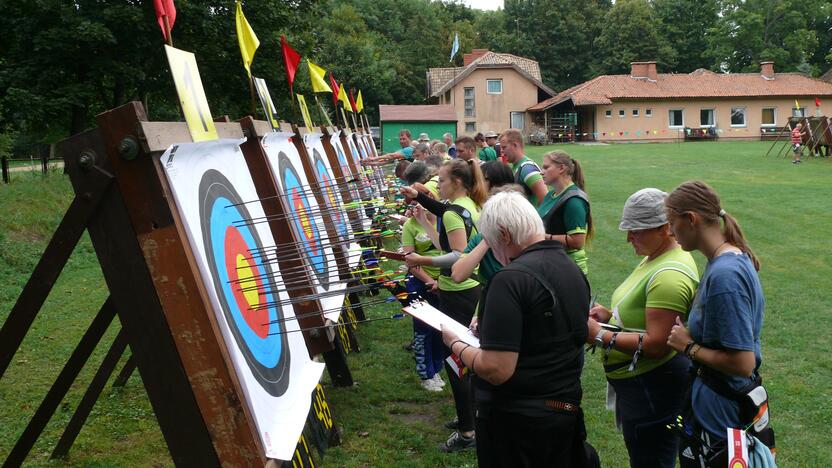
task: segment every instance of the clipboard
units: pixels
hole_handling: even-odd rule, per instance
[[[438,331],[444,326],[457,334],[460,340],[476,348],[480,348],[480,340],[469,330],[467,325],[461,324],[424,301],[413,301],[411,305],[403,308],[404,312],[423,322]]]

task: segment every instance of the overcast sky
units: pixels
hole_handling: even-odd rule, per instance
[[[485,10],[495,10],[503,7],[503,0],[463,0],[463,3],[473,8]]]

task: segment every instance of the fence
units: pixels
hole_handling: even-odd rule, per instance
[[[55,164],[63,161],[59,158],[50,158],[48,154],[36,158],[32,157],[28,158],[10,158],[6,156],[0,157],[0,172],[2,172],[2,182],[8,185],[11,181],[11,174],[15,172],[22,172],[26,171],[35,172],[39,170],[43,175],[48,174],[50,167],[50,163]]]

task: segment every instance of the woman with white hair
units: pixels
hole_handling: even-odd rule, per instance
[[[543,223],[536,210],[521,193],[497,193],[485,204],[479,221],[480,231],[504,268],[494,275],[489,286],[498,293],[487,295],[480,313],[479,326],[480,348],[469,346],[447,329],[443,329],[443,340],[474,374],[474,395],[476,407],[477,458],[480,467],[501,466],[581,466],[584,455],[585,432],[580,404],[582,395],[580,378],[583,361],[583,344],[587,335],[587,311],[589,307],[589,286],[584,275],[566,253],[561,243],[544,239]]]
[[[614,402],[617,424],[621,427],[632,467],[674,467],[679,442],[678,432],[666,429],[679,415],[689,380],[689,361],[686,356],[673,350],[666,342],[677,319],[685,320],[692,304],[698,283],[697,267],[691,255],[683,250],[671,233],[664,205],[667,194],[655,188],[645,188],[631,195],[625,203],[619,229],[627,232],[626,239],[634,247],[636,254],[644,257],[632,272],[611,295],[611,309],[597,304],[590,310],[588,343],[594,344],[602,359],[608,383],[615,395],[608,403]],[[601,326],[609,322],[617,328],[611,330]]]

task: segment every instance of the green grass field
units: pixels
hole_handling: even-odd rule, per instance
[[[669,190],[687,179],[702,179],[713,185],[723,197],[723,208],[738,218],[762,263],[761,276],[768,304],[763,337],[763,375],[771,396],[773,423],[778,435],[778,464],[788,467],[828,466],[832,455],[828,425],[832,424],[832,363],[828,353],[829,338],[822,323],[830,314],[825,284],[832,278],[832,262],[825,246],[829,243],[832,160],[809,159],[797,168],[785,159],[763,158],[769,144],[758,142],[701,143],[588,146],[560,145],[584,165],[597,233],[589,249],[591,283],[603,304],[638,261],[617,225],[624,200],[634,191],[648,186]],[[401,349],[411,334],[410,319],[371,322],[358,328],[362,351],[349,358],[358,385],[348,389],[326,387],[336,421],[343,430],[343,445],[326,453],[325,466],[476,466],[474,453],[443,455],[435,447],[449,434],[441,425],[453,416],[449,389],[436,395],[420,389],[411,356]],[[0,460],[4,459],[107,294],[92,246],[85,235],[0,385]],[[19,176],[8,186],[0,186],[0,321],[6,317],[72,197],[68,181],[61,174]],[[106,389],[72,451],[69,464],[86,466],[171,465],[170,458],[137,373],[122,390]],[[604,383],[600,362],[588,357],[583,376],[584,401],[589,439],[599,450],[603,466],[627,466],[622,438],[614,429],[611,413],[603,411]],[[32,465],[49,465],[48,456],[115,333],[111,330],[28,458]],[[530,147],[528,152],[538,160],[549,147]],[[369,310],[370,317],[391,314],[395,308]]]

